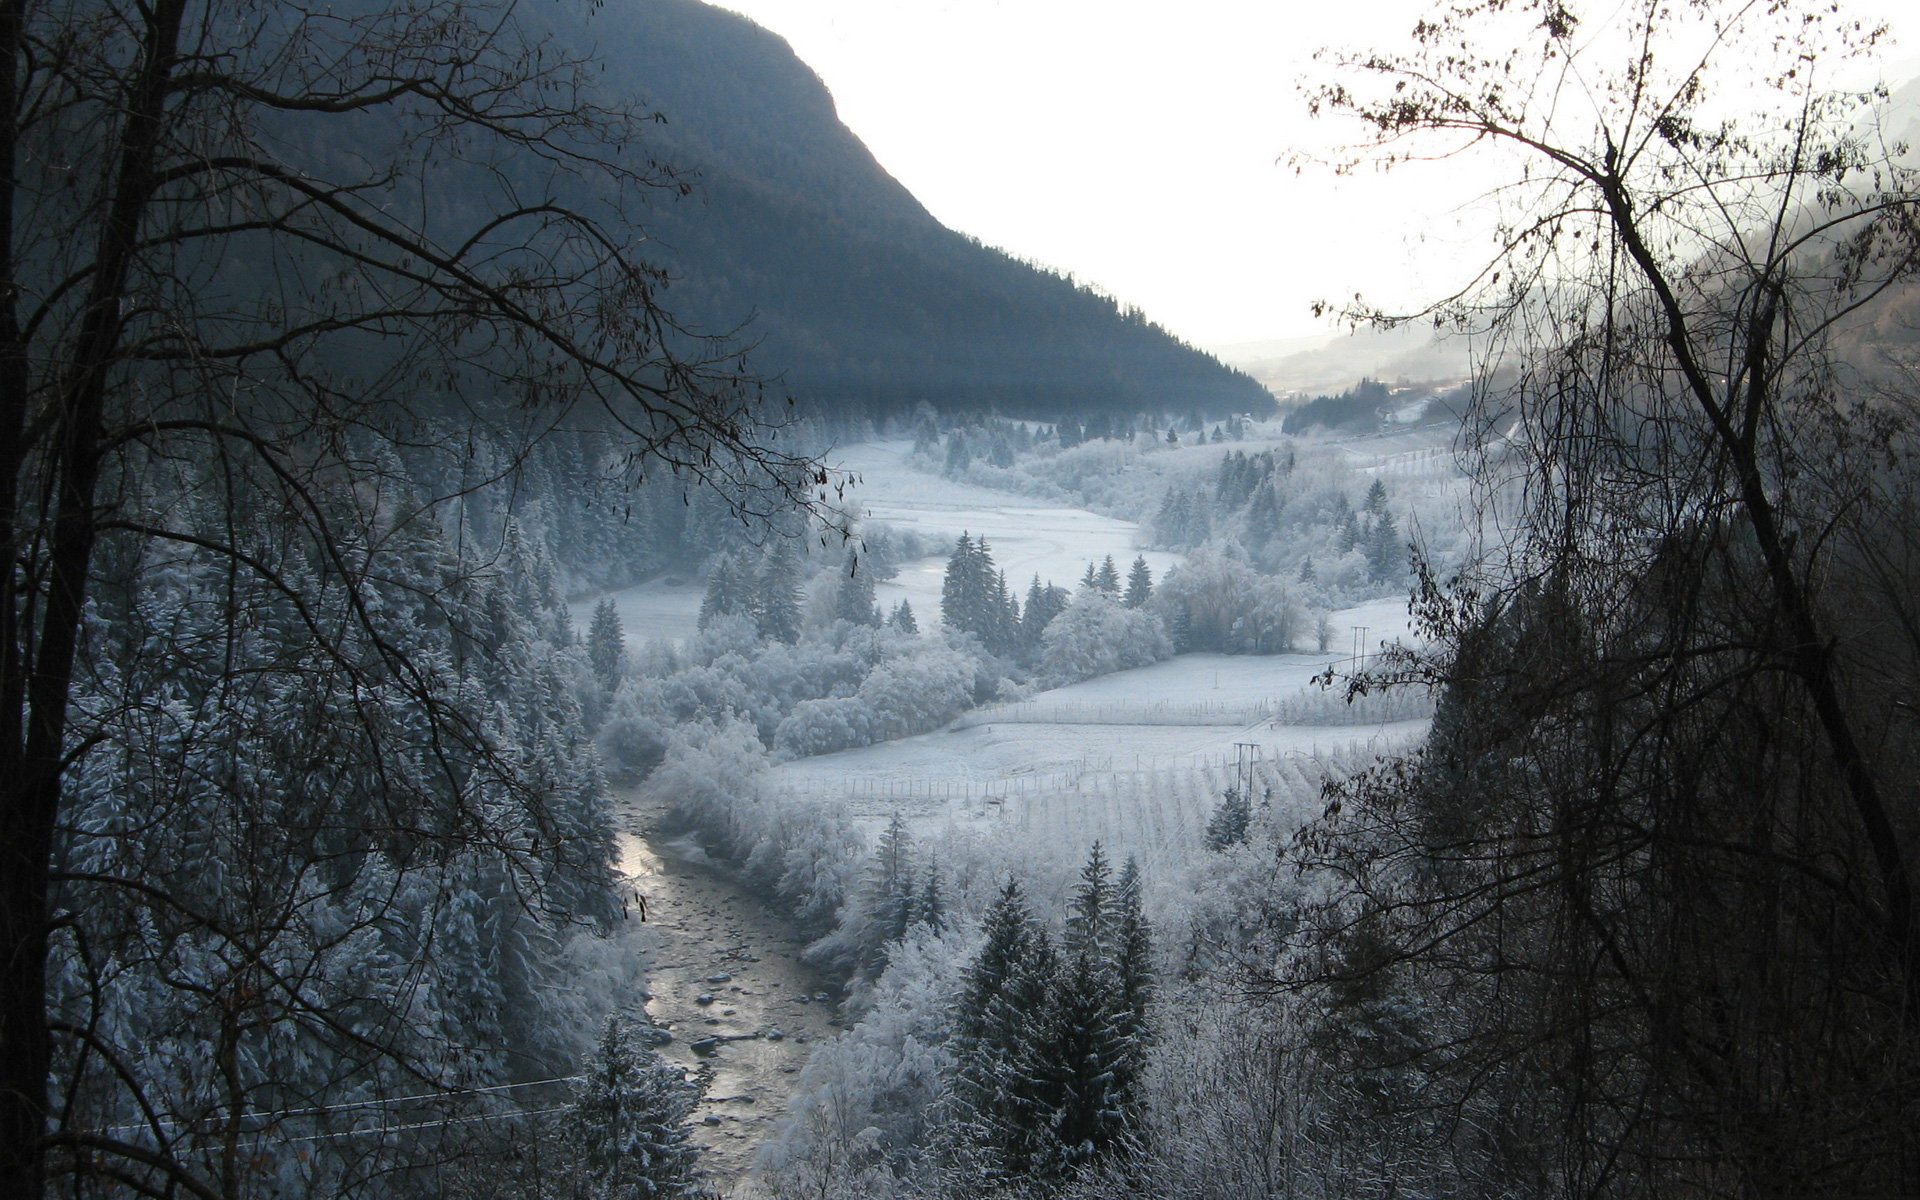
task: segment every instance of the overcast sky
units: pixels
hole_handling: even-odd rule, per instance
[[[1336,180],[1314,171],[1300,176],[1275,161],[1299,146],[1326,142],[1331,133],[1307,120],[1297,87],[1317,47],[1402,35],[1427,5],[1413,0],[860,0],[720,0],[786,38],[832,89],[842,118],[892,173],[947,225],[1102,287],[1190,341],[1209,346],[1310,334],[1329,327],[1309,314],[1314,299],[1347,299],[1357,290],[1382,303],[1412,302],[1451,281],[1462,259],[1448,248],[1469,241],[1479,181],[1445,168]],[[1856,0],[1862,13],[1895,22],[1914,0]],[[1909,40],[1895,46],[1894,83],[1920,71]]]

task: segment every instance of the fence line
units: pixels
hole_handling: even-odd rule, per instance
[[[1268,718],[1275,707],[1272,700],[1248,702],[1120,702],[1025,701],[968,711],[954,721],[953,728],[962,729],[995,723],[1018,724],[1086,724],[1195,726],[1245,726]]]
[[[1024,701],[971,710],[951,723],[955,730],[997,724],[1033,724],[1249,727],[1256,724],[1333,726],[1384,723],[1431,714],[1433,697],[1425,688],[1407,687],[1348,700],[1343,691],[1306,690],[1293,696],[1235,702]],[[1325,668],[1337,677],[1367,670],[1378,655],[1369,654],[1330,661]]]
[[[1236,754],[1201,754],[1167,758],[1145,755],[1115,755],[1081,760],[1078,766],[1058,771],[1004,776],[989,780],[835,778],[761,779],[763,794],[791,799],[829,799],[849,803],[888,801],[1012,803],[1017,801],[1075,795],[1094,796],[1161,780],[1169,773],[1231,772],[1239,765]],[[1267,778],[1289,761],[1316,761],[1322,754],[1317,744],[1307,751],[1289,751],[1255,760],[1256,772]],[[1381,745],[1381,734],[1368,738],[1370,748]]]

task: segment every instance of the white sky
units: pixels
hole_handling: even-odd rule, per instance
[[[833,92],[841,117],[890,171],[948,226],[1100,286],[1186,339],[1207,346],[1311,334],[1331,327],[1308,312],[1314,299],[1345,299],[1362,290],[1371,301],[1411,303],[1451,282],[1474,214],[1457,211],[1479,192],[1481,182],[1447,166],[1338,180],[1317,172],[1299,176],[1275,159],[1331,134],[1307,119],[1297,86],[1319,46],[1402,36],[1426,6],[1417,0],[889,0],[718,0],[786,38]],[[1914,0],[1850,0],[1862,15],[1899,25]],[[1896,84],[1919,72],[1920,41],[1896,43],[1889,79]]]

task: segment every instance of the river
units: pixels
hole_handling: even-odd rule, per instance
[[[620,867],[646,902],[646,926],[655,935],[646,1011],[674,1036],[660,1051],[672,1061],[692,1069],[705,1065],[714,1070],[709,1091],[697,1114],[694,1139],[703,1149],[702,1165],[721,1194],[750,1193],[754,1151],[772,1134],[812,1048],[837,1032],[835,1007],[822,980],[799,960],[804,943],[790,923],[737,881],[729,869],[709,858],[692,837],[668,835],[668,812],[628,791],[620,796]]]

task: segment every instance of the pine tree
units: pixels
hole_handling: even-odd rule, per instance
[[[908,601],[903,598],[891,615],[888,622],[891,628],[906,634],[918,634],[918,624]]]
[[[1029,654],[1036,653],[1041,643],[1041,636],[1049,622],[1067,607],[1069,596],[1066,590],[1049,583],[1043,586],[1037,574],[1033,578],[1028,592],[1022,622],[1022,643]]]
[[[942,620],[948,627],[976,635],[985,649],[996,654],[1010,654],[1017,644],[1017,603],[1007,590],[1003,573],[996,571],[989,548],[984,538],[975,540],[963,532],[949,560],[942,589]]]
[[[929,862],[920,888],[915,895],[911,920],[914,924],[925,925],[934,933],[943,932],[947,927],[945,898],[938,866]]]
[[[990,620],[985,641],[988,649],[996,654],[1011,655],[1018,651],[1021,640],[1021,632],[1019,602],[1009,588],[1004,571],[995,572],[991,597],[988,606]]]
[[[1064,967],[1051,990],[1053,1011],[1042,1076],[1056,1080],[1059,1108],[1053,1120],[1065,1171],[1087,1163],[1118,1145],[1134,1110],[1131,1086],[1136,1054],[1128,1035],[1134,1019],[1118,970],[1117,906],[1108,863],[1098,842],[1094,843],[1071,901],[1064,943]]]
[[[835,598],[834,618],[855,624],[877,626],[883,623],[874,596],[874,584],[871,569],[863,569],[855,556],[849,552],[839,583]]]
[[[876,848],[865,896],[870,932],[864,949],[865,965],[870,976],[876,976],[885,965],[888,946],[904,938],[915,920],[915,865],[912,839],[902,816],[897,813],[892,816]]]
[[[603,686],[610,690],[618,685],[624,657],[624,637],[617,609],[612,597],[603,599],[596,607],[588,635],[588,655],[592,670]]]
[[[709,568],[707,583],[698,618],[698,626],[704,630],[718,617],[733,615],[753,615],[751,587],[747,584],[747,568],[733,554],[723,552],[715,557]]]
[[[951,628],[964,631],[973,628],[979,603],[975,548],[970,534],[964,531],[957,540],[944,574],[941,599],[942,623]]]
[[[762,637],[792,645],[799,641],[801,630],[801,594],[796,557],[790,547],[783,542],[777,545],[768,556],[759,577],[755,611],[757,629]]]
[[[608,1020],[596,1056],[582,1078],[575,1101],[563,1120],[564,1136],[574,1155],[574,1168],[587,1177],[585,1195],[612,1200],[678,1197],[694,1191],[699,1148],[691,1142],[691,1116],[704,1094],[704,1084],[686,1079],[685,1071],[666,1062],[652,1049],[639,1045],[626,1024],[616,1017]]]
[[[1124,599],[1125,607],[1138,608],[1142,606],[1152,597],[1152,574],[1143,556],[1137,556],[1130,570]]]
[[[1137,861],[1129,855],[1116,880],[1113,898],[1113,959],[1119,988],[1117,1012],[1123,1057],[1119,1067],[1116,1091],[1129,1124],[1138,1117],[1137,1083],[1144,1072],[1151,1035],[1149,1015],[1154,993],[1151,927],[1144,914],[1142,904],[1142,886]]]
[[[1371,581],[1384,582],[1397,580],[1405,570],[1405,548],[1401,545],[1393,514],[1383,509],[1375,518],[1366,538],[1365,551]]]
[[[1057,1172],[1065,1156],[1055,1133],[1060,1091],[1046,1052],[1053,1041],[1052,988],[1056,960],[1044,930],[1034,922],[1015,880],[1011,878],[983,922],[983,944],[966,970],[954,1011],[955,1072],[950,1095],[957,1119],[949,1124],[947,1154],[993,1178],[1016,1180],[1047,1177]]]
[[[1364,512],[1376,518],[1387,511],[1387,491],[1382,480],[1375,478],[1371,483],[1363,503]]]
[[[1229,788],[1211,816],[1206,831],[1206,847],[1217,853],[1247,840],[1251,819],[1250,798],[1241,795],[1237,788]]]
[[[1109,596],[1118,596],[1121,589],[1121,583],[1115,562],[1109,553],[1102,561],[1094,578],[1093,585],[1100,591]]]

